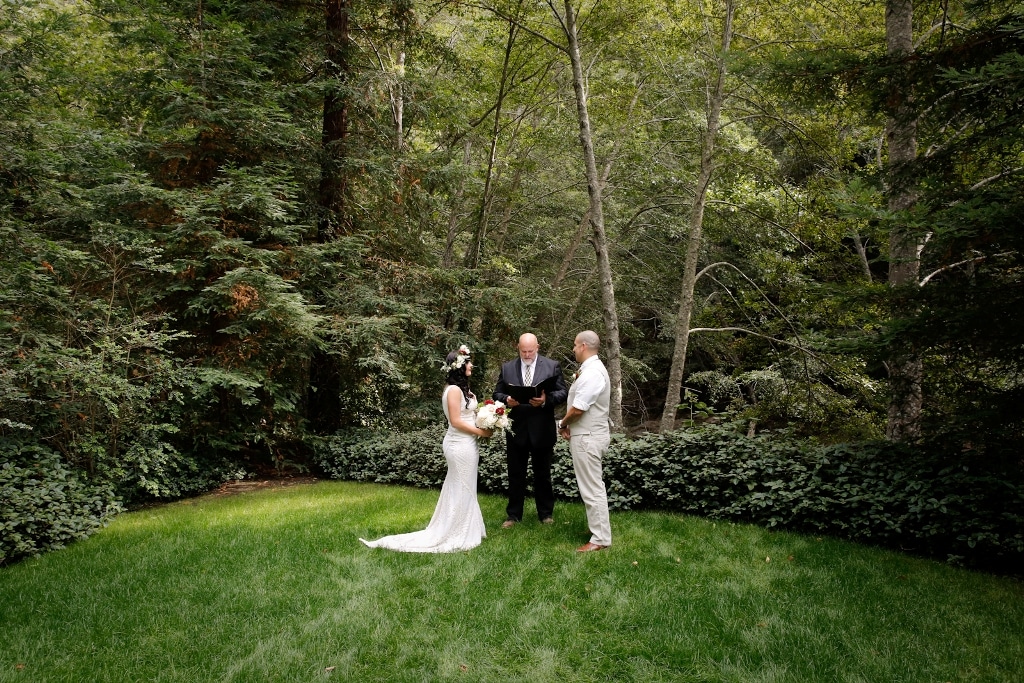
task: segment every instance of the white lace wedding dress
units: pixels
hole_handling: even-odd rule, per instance
[[[421,531],[388,536],[373,541],[359,540],[369,547],[406,552],[440,553],[467,550],[478,546],[486,535],[483,519],[477,497],[477,475],[479,458],[476,436],[460,431],[451,425],[447,397],[449,391],[462,392],[458,387],[449,384],[442,395],[442,404],[449,427],[443,442],[443,449],[448,469],[438,502],[428,526]],[[471,399],[468,407],[460,394],[461,418],[471,424],[475,421],[476,399]]]

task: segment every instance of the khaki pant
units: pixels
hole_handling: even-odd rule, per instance
[[[584,503],[591,534],[590,542],[598,545],[607,546],[611,545],[611,532],[606,491],[602,476],[602,460],[610,442],[610,436],[606,434],[571,435],[570,442],[570,450],[581,497]]]

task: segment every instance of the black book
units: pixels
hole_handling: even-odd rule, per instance
[[[516,399],[516,401],[522,404],[528,404],[531,399],[539,397],[542,392],[550,392],[555,388],[556,380],[556,376],[552,376],[533,386],[506,384],[505,389],[507,394]]]

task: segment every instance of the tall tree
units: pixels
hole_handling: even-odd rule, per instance
[[[923,361],[921,437],[952,446],[965,463],[1002,461],[1011,468],[1020,467],[1019,444],[1024,427],[1022,404],[1024,362],[1022,262],[1024,258],[1024,232],[1021,228],[1024,164],[1024,88],[1020,87],[1024,74],[1024,7],[1009,0],[977,0],[961,3],[954,14],[936,21],[934,35],[917,46],[909,71],[919,117],[916,128],[921,151],[914,162],[917,224],[927,225],[930,239],[922,257],[918,288],[905,288],[910,302],[892,326],[897,347],[917,349]]]
[[[889,243],[889,285],[893,288],[917,287],[923,241],[906,223],[908,212],[915,204],[916,196],[909,171],[917,155],[917,118],[910,75],[911,59],[914,51],[913,34],[913,0],[887,0],[885,18],[887,55],[894,64],[893,76],[889,84],[888,98],[890,113],[887,125],[888,167],[888,208],[894,215],[895,224],[891,228]],[[891,391],[886,437],[895,441],[913,440],[920,436],[920,418],[923,400],[922,391],[922,361],[913,348],[902,348],[887,362]]]
[[[588,210],[593,231],[592,242],[597,256],[604,324],[604,344],[612,390],[610,417],[614,428],[622,429],[622,371],[618,313],[616,306],[613,274],[608,251],[608,242],[605,230],[602,196],[603,184],[595,159],[593,137],[587,103],[587,96],[578,36],[575,11],[570,0],[564,1],[564,16],[560,16],[552,2],[548,0],[548,4],[560,22],[568,43],[567,50],[571,63],[579,129],[579,139],[584,158],[589,200]]]
[[[733,28],[734,0],[726,0],[722,30],[721,47],[714,64],[715,79],[709,90],[699,169],[690,216],[679,308],[675,328],[675,344],[665,404],[661,420],[661,432],[673,430],[681,393],[682,381],[690,332],[690,323],[694,305],[694,292],[701,249],[704,214],[708,191],[715,168],[715,146],[720,124],[723,103],[726,97],[726,79]]]
[[[352,0],[324,0],[325,51],[326,85],[323,98],[322,153],[319,199],[322,213],[319,223],[322,236],[328,236],[336,231],[347,232],[350,222],[345,215],[345,198],[347,190],[346,143],[349,133],[349,106],[350,55],[352,44],[350,32],[350,15],[352,8]]]

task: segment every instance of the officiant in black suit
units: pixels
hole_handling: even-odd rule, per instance
[[[519,358],[503,364],[493,396],[494,400],[503,402],[511,408],[511,433],[506,433],[506,447],[509,483],[507,518],[502,527],[510,528],[523,519],[527,469],[531,458],[534,473],[533,490],[539,519],[546,524],[553,523],[554,496],[551,479],[551,468],[554,446],[557,440],[554,408],[565,402],[568,392],[558,362],[538,354],[539,346],[536,336],[525,332],[519,339],[518,346]],[[511,394],[518,394],[520,400]]]

